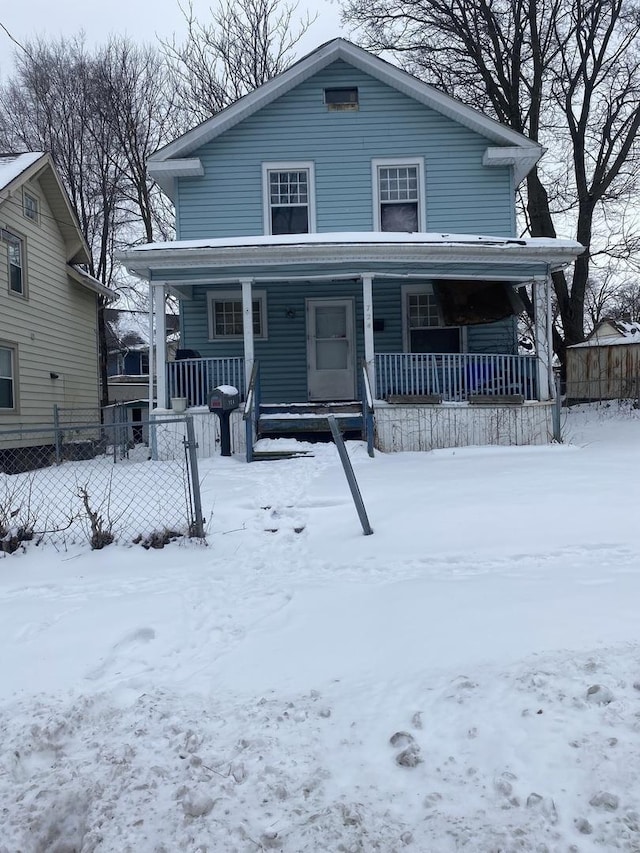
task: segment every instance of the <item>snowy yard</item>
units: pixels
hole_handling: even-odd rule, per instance
[[[40,546],[0,559],[0,733],[0,853],[247,853],[276,850],[284,853],[504,851],[640,851],[640,416],[613,408],[570,413],[567,446],[469,449],[369,457],[359,443],[348,446],[375,535],[363,537],[334,446],[316,446],[315,458],[253,463],[219,458],[200,465],[209,545],[173,544],[158,552],[120,544],[92,554],[86,546]]]

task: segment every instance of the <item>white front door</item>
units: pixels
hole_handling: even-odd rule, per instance
[[[354,307],[352,299],[308,299],[307,305],[308,396],[310,400],[353,400],[355,396],[355,356]]]

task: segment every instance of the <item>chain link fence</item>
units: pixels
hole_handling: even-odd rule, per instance
[[[204,536],[193,420],[189,416],[171,417],[155,420],[128,420],[125,408],[107,423],[95,419],[98,412],[75,412],[73,418],[64,410],[54,410],[51,424],[0,430],[0,551],[13,552],[25,541],[50,541],[61,543],[89,542],[92,548],[99,549],[115,541],[140,543],[146,547],[160,547],[178,536]]]

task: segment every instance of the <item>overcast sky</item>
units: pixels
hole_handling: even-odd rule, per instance
[[[0,4],[0,22],[20,43],[40,35],[47,37],[71,36],[83,30],[90,44],[102,43],[112,33],[128,35],[137,42],[153,42],[156,35],[169,40],[174,33],[180,38],[184,36],[186,27],[177,0],[88,0],[18,0]],[[345,33],[339,25],[339,6],[330,0],[301,0],[297,11],[303,15],[308,7],[312,15],[318,11],[318,19],[305,36],[299,47],[298,55],[303,55],[325,41]],[[5,79],[11,72],[14,46],[4,31],[0,29],[0,79]],[[211,6],[216,4],[211,0],[192,0],[197,19],[206,21]]]

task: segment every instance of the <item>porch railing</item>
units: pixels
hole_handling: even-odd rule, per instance
[[[391,395],[413,396],[420,395],[439,396],[445,401],[466,401],[470,395],[482,394],[491,396],[520,394],[527,400],[536,400],[536,358],[532,356],[491,354],[406,353],[378,353],[375,358],[376,368],[376,399],[384,399]]]
[[[239,357],[231,358],[201,358],[185,359],[167,363],[167,383],[169,398],[176,397],[187,398],[189,406],[208,405],[208,393],[214,388],[220,385],[230,385],[236,387],[239,391],[242,400],[245,396],[244,358]]]

